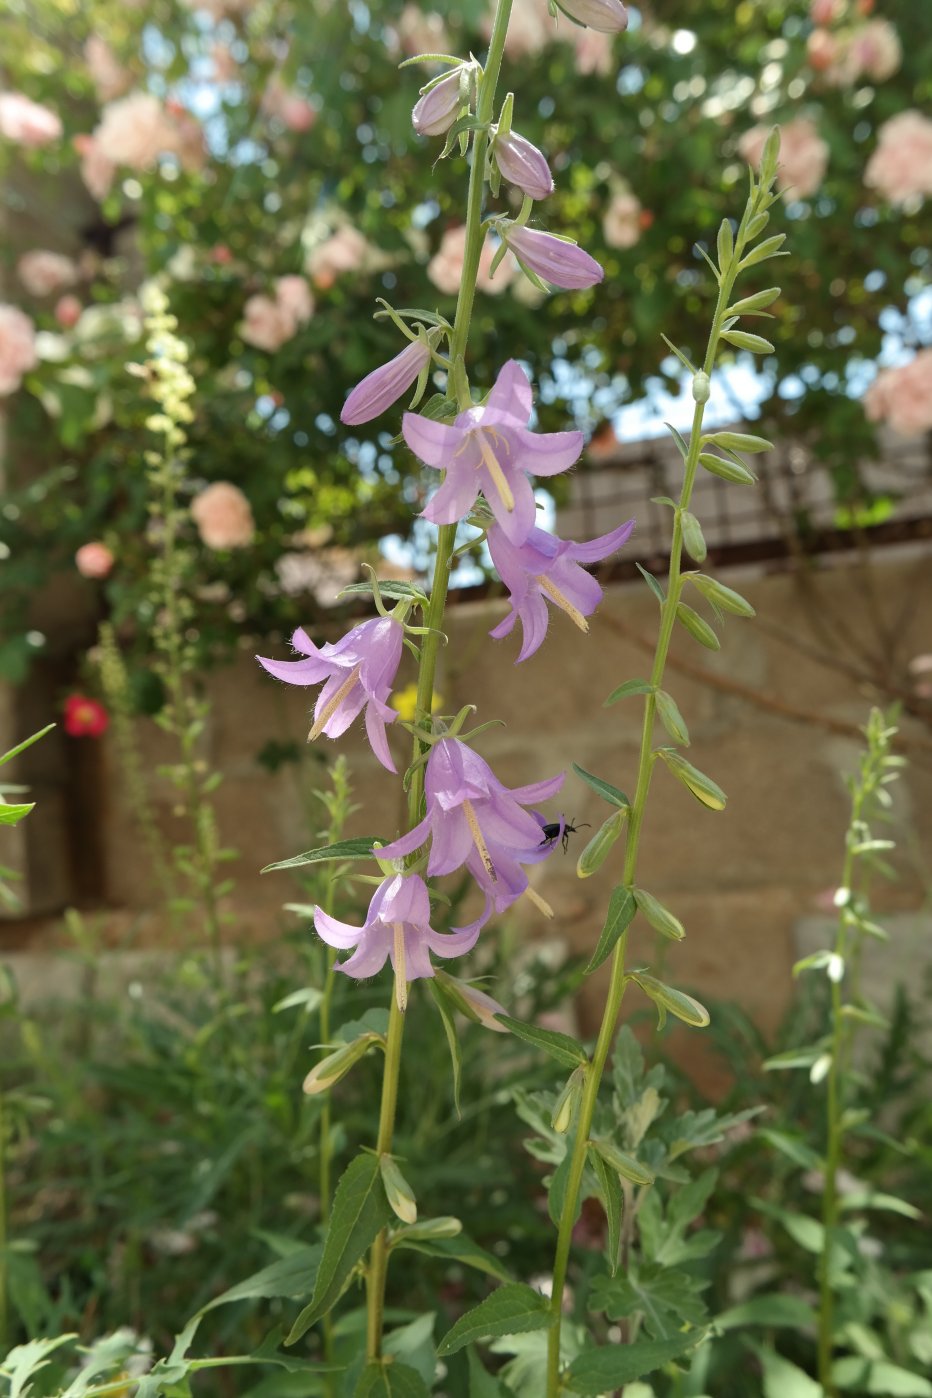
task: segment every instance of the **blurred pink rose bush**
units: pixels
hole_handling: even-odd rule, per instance
[[[28,316],[17,307],[0,303],[0,397],[9,395],[19,388],[24,374],[34,368],[38,362],[35,347],[35,332],[33,323]]]
[[[932,430],[932,347],[920,351],[910,363],[881,371],[866,393],[864,400],[865,410],[869,421],[885,421],[894,431],[904,436],[913,436]]]
[[[247,547],[254,540],[255,528],[251,507],[245,495],[237,486],[225,481],[218,481],[205,488],[192,501],[190,510],[202,542],[211,550],[227,550]]]
[[[915,110],[908,110],[890,119],[880,128],[877,146],[868,163],[865,172],[865,183],[893,204],[902,204],[914,197],[932,195],[932,120]]]

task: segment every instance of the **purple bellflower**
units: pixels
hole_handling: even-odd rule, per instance
[[[289,684],[307,686],[325,682],[317,701],[308,741],[314,740],[323,732],[330,738],[340,737],[365,707],[367,736],[378,759],[391,773],[396,771],[388,746],[385,725],[397,719],[397,713],[387,705],[401,657],[404,634],[402,623],[393,617],[377,617],[360,624],[335,643],[328,643],[318,649],[302,628],[297,629],[292,638],[292,646],[309,658],[289,662],[256,657],[267,672]]]
[[[553,193],[554,183],[548,163],[542,152],[527,139],[514,132],[495,136],[493,151],[494,158],[503,177],[533,200],[541,200]]]
[[[420,339],[410,343],[396,356],[370,373],[352,389],[343,406],[340,416],[345,425],[360,425],[378,416],[401,396],[419,377],[431,360],[431,350],[426,340]]]
[[[412,110],[412,124],[416,133],[422,136],[438,136],[446,132],[466,105],[461,77],[461,72],[458,68],[424,91]]]
[[[423,820],[407,834],[377,851],[380,859],[396,859],[413,853],[432,837],[427,872],[438,877],[466,866],[496,911],[501,912],[528,888],[528,878],[522,866],[539,862],[550,854],[552,846],[542,838],[544,819],[523,807],[552,798],[562,786],[563,773],[549,780],[513,789],[506,788],[495,776],[488,764],[464,743],[454,738],[443,738],[435,744],[428,758],[425,785],[427,812]]]
[[[339,921],[318,906],[314,912],[315,929],[324,942],[340,951],[355,948],[352,956],[337,965],[337,969],[354,978],[362,979],[377,974],[390,957],[395,974],[397,1002],[402,1011],[406,1008],[408,983],[414,979],[435,976],[429,952],[448,958],[464,955],[476,944],[485,915],[474,923],[446,934],[436,932],[430,925],[429,891],[419,875],[396,875],[385,879],[374,892],[362,929]]]
[[[636,522],[632,519],[614,530],[587,543],[563,540],[538,527],[533,528],[524,544],[516,545],[495,525],[489,529],[487,540],[493,564],[510,592],[511,611],[489,634],[497,639],[509,634],[518,619],[522,622],[523,637],[518,663],[535,653],[545,638],[549,620],[547,600],[561,608],[583,632],[588,631],[587,617],[594,612],[602,597],[602,588],[595,578],[579,565],[600,561],[617,551],[631,535]]]
[[[517,259],[541,279],[563,289],[585,289],[600,283],[604,277],[604,270],[599,263],[575,243],[541,230],[527,228],[516,223],[508,223],[503,226],[502,236]]]
[[[628,14],[621,0],[555,0],[560,10],[577,24],[605,33],[615,33],[624,31],[628,24]]]
[[[527,428],[532,409],[531,385],[522,367],[514,360],[505,363],[484,405],[462,411],[451,425],[412,413],[404,414],[402,431],[407,445],[425,464],[446,472],[443,482],[423,512],[423,517],[437,524],[451,524],[466,517],[481,489],[502,531],[515,543],[522,543],[534,525],[536,510],[533,491],[526,472],[549,477],[568,469],[579,456],[584,438],[580,432],[536,433]]]

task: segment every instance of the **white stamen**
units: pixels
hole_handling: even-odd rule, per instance
[[[525,891],[525,895],[542,914],[549,919],[553,919],[554,911],[550,906],[529,884]]]
[[[357,682],[361,671],[361,663],[352,670],[348,677],[324,707],[319,716],[315,718],[313,725],[308,735],[308,742],[315,740],[323,730],[330,718],[347,697]]]
[[[539,575],[534,579],[538,584],[551,598],[571,619],[578,628],[586,634],[589,630],[589,624],[585,617],[553,583],[549,578],[543,575]]]
[[[493,882],[497,882],[497,873],[485,842],[473,807],[469,799],[464,799],[463,808],[474,843],[487,873]]]
[[[514,510],[515,502],[513,493],[500,464],[495,455],[484,431],[481,429],[476,432],[476,439],[484,462],[491,476],[505,509],[509,512]]]
[[[394,937],[393,955],[395,974],[395,991],[397,1004],[400,1011],[404,1014],[407,1004],[407,985],[404,932],[404,927],[402,923],[396,922],[392,924]]]

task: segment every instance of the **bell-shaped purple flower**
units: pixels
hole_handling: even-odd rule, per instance
[[[328,643],[318,649],[302,628],[297,629],[292,638],[292,646],[308,658],[289,662],[256,657],[270,674],[290,684],[307,686],[325,682],[316,704],[309,742],[324,733],[331,738],[340,737],[365,707],[367,736],[378,759],[391,773],[396,771],[388,746],[385,725],[397,719],[397,713],[386,702],[391,692],[401,656],[404,634],[402,623],[392,617],[377,617],[355,627],[336,643]]]
[[[523,866],[540,862],[550,854],[552,846],[542,839],[543,819],[523,807],[552,798],[562,787],[563,773],[549,780],[513,789],[506,788],[495,776],[488,764],[463,742],[454,738],[443,738],[434,745],[428,758],[425,785],[427,813],[422,821],[407,834],[378,851],[380,859],[398,858],[411,854],[431,839],[427,873],[440,876],[466,866],[497,912],[502,911],[528,888],[528,879]]]
[[[544,281],[563,289],[585,289],[600,283],[604,277],[604,270],[598,262],[576,244],[541,230],[527,228],[516,223],[505,224],[502,233],[505,241],[518,260]]]
[[[582,432],[536,433],[527,428],[532,409],[531,385],[523,368],[513,359],[503,366],[485,404],[460,413],[453,424],[443,423],[412,412],[404,414],[402,431],[407,444],[423,463],[445,472],[445,479],[423,512],[423,517],[437,524],[451,524],[467,517],[481,489],[502,531],[516,543],[522,543],[534,525],[536,506],[527,471],[539,476],[552,476],[569,468],[579,457],[583,442]]]
[[[506,135],[497,135],[494,140],[493,155],[502,176],[510,183],[534,200],[541,200],[553,193],[554,183],[548,163],[542,152],[528,140],[515,132],[510,132]]]
[[[616,33],[624,31],[628,24],[628,16],[624,4],[619,0],[555,0],[558,6],[574,23],[605,33]]]
[[[425,369],[431,358],[431,352],[427,341],[419,339],[410,343],[396,356],[370,373],[352,389],[343,406],[340,417],[345,425],[358,425],[374,419],[405,393]]]
[[[429,952],[444,958],[460,956],[473,949],[486,915],[469,925],[444,934],[436,932],[430,925],[429,891],[419,875],[387,877],[373,894],[363,927],[359,928],[338,920],[318,906],[314,912],[315,929],[324,942],[339,950],[355,949],[352,955],[335,968],[359,980],[377,974],[390,958],[395,974],[399,1009],[405,1010],[408,983],[417,978],[432,978],[434,974]]]
[[[533,528],[524,544],[516,545],[495,525],[489,529],[487,540],[493,564],[510,592],[511,611],[489,634],[497,639],[509,634],[518,619],[522,622],[523,638],[518,663],[535,653],[544,640],[549,622],[548,601],[563,609],[581,630],[588,631],[587,617],[594,612],[602,597],[602,588],[595,578],[580,565],[600,561],[617,551],[631,535],[636,522],[632,519],[614,530],[587,543],[563,540],[538,527]]]
[[[465,103],[460,69],[456,69],[423,92],[412,111],[412,124],[416,133],[422,136],[436,136],[444,134],[457,118]]]

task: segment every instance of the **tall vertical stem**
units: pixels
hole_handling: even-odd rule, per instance
[[[0,1081],[0,1355],[5,1355],[8,1345],[7,1264],[7,1212],[6,1189],[6,1148],[5,1089]]]
[[[449,349],[451,365],[465,358],[483,241],[482,214],[488,132],[480,129],[474,133],[467,202],[466,239],[462,277]],[[440,526],[425,625],[428,629],[421,645],[417,684],[416,723],[429,733],[434,693],[436,670],[456,534],[456,524]],[[404,1020],[393,993],[385,1055],[377,1151],[379,1155],[391,1153],[397,1103]],[[367,1271],[367,1359],[380,1359],[388,1252],[387,1230],[382,1230],[372,1247]],[[494,110],[495,96],[513,0],[498,0],[486,64],[479,82],[477,120],[489,124]],[[408,815],[409,830],[420,820],[424,786],[424,764],[416,765],[409,788]],[[414,762],[422,755],[425,744],[418,735],[414,739]],[[447,395],[454,393],[452,373]]]
[[[596,1045],[587,1072],[576,1124],[554,1258],[551,1295],[551,1324],[548,1336],[547,1398],[557,1398],[560,1391],[560,1349],[563,1293],[591,1129],[602,1078],[617,1025],[626,983],[625,966],[628,932],[620,937],[613,954],[610,981]],[[654,759],[653,736],[656,713],[655,691],[661,687],[682,587],[682,512],[688,509],[697,471],[705,403],[696,401],[680,497],[674,518],[667,592],[662,606],[660,627],[650,678],[652,692],[646,696],[635,793],[630,812],[622,881],[627,887],[634,884],[641,836]],[[728,272],[722,277],[703,367],[704,374],[711,375],[718,349],[724,310],[728,306],[746,238],[747,211],[739,228]]]

